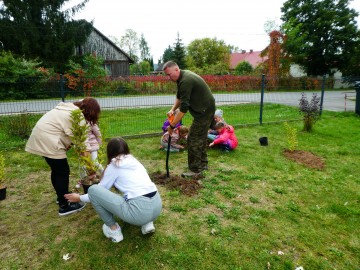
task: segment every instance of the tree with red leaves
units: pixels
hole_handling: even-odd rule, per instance
[[[270,89],[278,87],[278,82],[280,77],[289,73],[289,58],[286,53],[284,49],[284,45],[286,40],[286,36],[279,31],[275,30],[269,33],[270,39],[270,43],[268,47],[262,52],[262,56],[268,55],[266,63],[267,69],[266,67],[266,72],[268,79],[267,89],[268,88]]]

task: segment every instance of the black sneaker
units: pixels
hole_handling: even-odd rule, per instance
[[[82,210],[86,205],[85,203],[81,202],[77,203],[70,203],[67,205],[59,208],[59,215],[62,216],[71,214]]]

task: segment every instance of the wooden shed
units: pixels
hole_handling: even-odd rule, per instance
[[[84,45],[77,47],[75,51],[75,55],[81,55],[90,53],[103,58],[105,60],[104,67],[107,71],[109,76],[113,77],[126,76],[130,75],[130,64],[135,62],[122,50],[113,42],[107,37],[98,30],[94,26],[92,31]]]

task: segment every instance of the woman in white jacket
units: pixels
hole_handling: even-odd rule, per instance
[[[151,180],[145,168],[135,157],[131,155],[127,143],[121,138],[112,138],[107,145],[107,152],[108,164],[103,173],[100,183],[89,188],[88,194],[82,195],[75,193],[64,195],[71,202],[91,202],[96,211],[104,222],[103,227],[103,234],[114,242],[119,242],[123,240],[123,236],[119,225],[115,220],[114,215],[126,222],[137,226],[141,226],[141,230],[144,235],[155,231],[153,221],[161,214],[162,204],[161,198],[156,186]],[[113,186],[123,194],[121,195],[110,190]]]
[[[57,195],[57,200],[59,204],[59,215],[61,216],[70,214],[80,210],[86,205],[82,203],[69,203],[64,197],[65,194],[69,193],[69,180],[70,170],[66,153],[71,146],[71,138],[72,134],[71,127],[71,112],[77,109],[81,109],[86,119],[92,119],[92,121],[97,122],[100,112],[100,107],[97,101],[93,98],[88,97],[80,101],[69,103],[60,102],[56,107],[42,116],[36,124],[25,147],[25,151],[44,157],[51,169],[51,181]]]

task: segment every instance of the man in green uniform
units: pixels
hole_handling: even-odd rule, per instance
[[[187,139],[188,151],[188,163],[189,171],[182,174],[183,177],[193,177],[199,175],[202,171],[207,169],[208,162],[207,155],[207,132],[213,121],[215,110],[215,100],[208,85],[206,83],[199,75],[187,70],[181,70],[176,63],[172,61],[169,61],[163,65],[163,70],[168,77],[173,81],[177,83],[177,90],[176,99],[171,109],[167,114],[170,118],[174,113],[174,111],[179,107],[180,112],[175,115],[168,128],[169,133],[171,134],[176,125],[188,111],[193,117],[193,121],[191,125]]]

